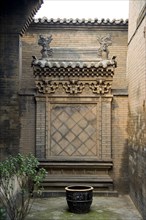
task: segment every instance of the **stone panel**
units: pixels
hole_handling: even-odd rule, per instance
[[[65,156],[69,157],[76,156],[98,156],[98,152],[97,148],[98,148],[96,139],[97,133],[97,127],[96,129],[97,123],[97,108],[95,104],[55,104],[51,106],[51,136],[50,134],[51,140],[51,156]]]
[[[37,97],[36,124],[36,154],[38,158],[47,159],[51,157],[55,157],[59,159],[63,158],[83,158],[81,157],[89,158],[93,158],[97,160],[111,160],[112,158],[111,125],[111,97],[103,98],[97,98],[94,102],[83,102],[82,98],[79,103],[72,102],[66,101],[66,103],[59,102],[54,100],[53,102],[49,99],[42,97]]]

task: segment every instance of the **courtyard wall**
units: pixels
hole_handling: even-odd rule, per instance
[[[53,50],[53,57],[49,60],[66,61],[70,61],[74,60],[79,61],[93,61],[97,60],[97,48],[100,46],[97,40],[97,36],[103,36],[110,34],[112,38],[112,46],[108,46],[110,52],[109,57],[117,56],[116,57],[118,67],[115,70],[115,75],[113,80],[112,91],[113,96],[112,105],[112,148],[113,170],[111,171],[111,175],[114,179],[115,189],[122,193],[128,193],[128,172],[127,136],[126,125],[127,127],[128,103],[128,99],[126,75],[127,38],[128,38],[127,34],[128,22],[122,20],[110,22],[111,21],[103,21],[99,22],[95,21],[91,23],[90,21],[84,22],[79,21],[72,22],[60,21],[49,21],[46,19],[41,19],[33,22],[30,26],[28,30],[22,38],[22,73],[20,82],[21,88],[19,93],[21,102],[21,135],[20,144],[22,153],[26,154],[29,152],[35,152],[35,119],[36,105],[34,97],[35,93],[35,87],[33,73],[31,66],[32,56],[41,57],[40,52],[41,48],[38,44],[39,35],[47,36],[52,35],[53,39],[50,46]]]
[[[145,211],[146,203],[146,150],[146,109],[145,111],[146,103],[146,42],[146,5],[145,0],[139,1],[130,1],[129,25],[128,38],[128,44],[127,67],[128,90],[129,96],[129,119],[128,128],[129,142],[128,140],[129,148],[129,174],[130,182],[129,180],[130,188],[130,195],[134,202],[137,207],[146,220],[146,209]]]

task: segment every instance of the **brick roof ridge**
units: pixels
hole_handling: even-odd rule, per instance
[[[41,18],[34,18],[33,21],[35,23],[40,23],[57,24],[89,24],[104,25],[108,24],[117,25],[121,24],[123,25],[127,25],[128,23],[128,19],[125,19],[125,20],[121,18],[122,19],[112,19],[112,20],[108,18],[107,19],[103,18],[102,19],[94,18],[95,19],[87,18],[89,19],[81,18],[82,19],[76,18],[77,19],[69,18],[52,18],[48,19],[47,17],[43,17]]]

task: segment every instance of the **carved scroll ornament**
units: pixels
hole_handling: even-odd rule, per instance
[[[45,93],[50,94],[51,93],[55,93],[56,89],[58,88],[58,84],[56,82],[52,82],[47,80],[43,80],[39,81],[34,82],[36,83],[36,87],[38,91],[39,92],[45,94]]]
[[[79,82],[75,80],[73,80],[63,83],[63,88],[64,88],[66,93],[74,94],[81,93],[82,93],[83,90],[85,86],[84,86],[82,82]]]
[[[72,95],[75,94],[81,94],[83,91],[85,87],[85,84],[92,92],[93,93],[99,95],[109,94],[111,91],[111,83],[104,80],[88,81],[68,80],[70,81],[54,81],[46,80],[42,80],[40,81],[36,81],[36,87],[38,92],[41,93],[46,94],[50,94],[55,93],[59,86],[60,85],[63,90],[64,88],[65,93],[68,93]]]
[[[111,84],[108,82],[103,81],[105,80],[97,80],[99,81],[94,82],[96,83],[92,82],[89,87],[91,89],[93,93],[100,94],[110,93],[111,89]]]

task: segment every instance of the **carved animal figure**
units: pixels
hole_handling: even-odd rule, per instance
[[[38,41],[38,45],[42,46],[42,50],[40,51],[42,55],[42,58],[49,58],[47,57],[52,56],[52,49],[50,49],[50,45],[49,45],[52,40],[52,35],[50,35],[50,36],[46,38],[41,35],[38,37],[40,37]]]
[[[97,51],[97,54],[98,58],[107,59],[108,59],[109,52],[108,47],[108,46],[112,45],[111,35],[109,33],[108,35],[101,37],[98,36],[97,39],[100,44],[100,46]]]

